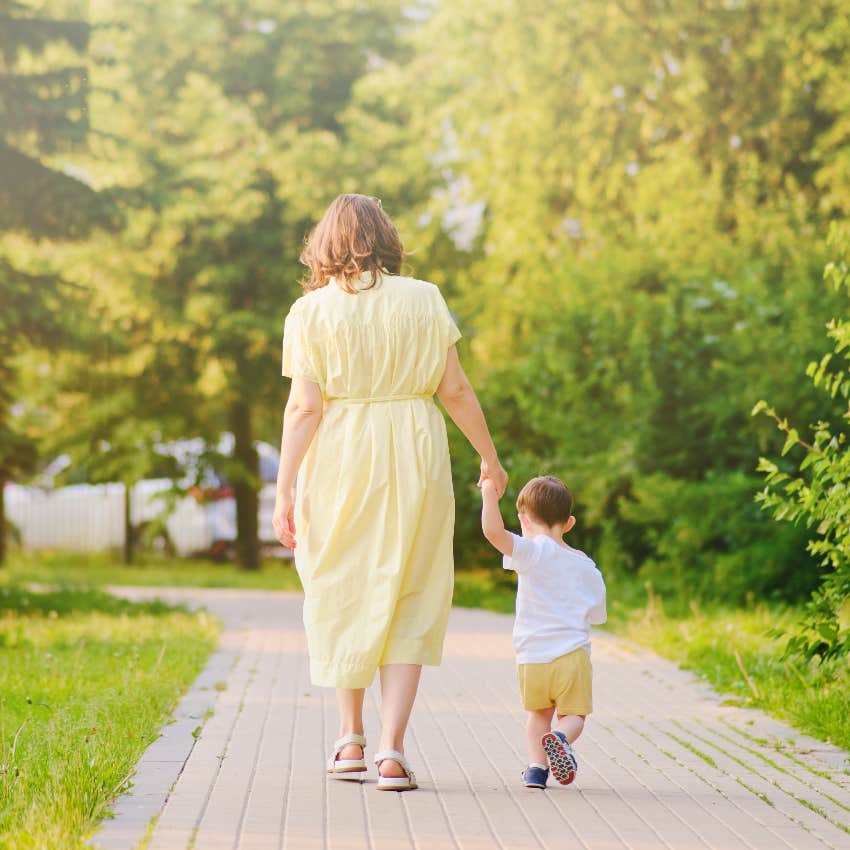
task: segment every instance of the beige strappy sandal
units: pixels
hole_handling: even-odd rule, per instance
[[[356,733],[351,733],[335,740],[333,753],[329,758],[327,764],[327,773],[337,778],[346,779],[362,779],[361,774],[367,770],[365,758],[355,759],[339,759],[341,749],[350,744],[358,745],[365,750],[366,744],[366,739],[363,735]]]
[[[374,760],[379,772],[377,786],[377,790],[392,790],[397,791],[412,790],[418,788],[415,776],[403,754],[394,750],[386,750],[376,754]],[[405,777],[385,777],[380,774],[380,765],[385,760],[392,760],[397,762],[405,772]]]

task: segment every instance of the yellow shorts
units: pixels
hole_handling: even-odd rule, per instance
[[[586,715],[592,712],[592,669],[589,656],[585,648],[579,648],[549,662],[518,665],[519,688],[524,708],[530,711],[555,707],[559,716],[570,715]]]

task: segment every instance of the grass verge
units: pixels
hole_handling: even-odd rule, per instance
[[[300,583],[290,560],[266,559],[260,570],[243,570],[231,563],[219,563],[209,560],[176,558],[147,554],[140,555],[137,562],[130,566],[120,563],[115,555],[104,553],[40,552],[36,554],[15,553],[9,558],[8,565],[0,573],[0,583],[22,584],[27,583],[81,587],[99,587],[106,585],[221,587],[253,589],[300,590]]]
[[[58,590],[39,594],[8,584],[0,588],[0,845],[6,850],[73,850],[86,846],[86,838],[105,814],[111,800],[126,787],[134,765],[202,667],[215,644],[219,624],[204,612],[190,613],[157,602],[134,604],[94,590]]]

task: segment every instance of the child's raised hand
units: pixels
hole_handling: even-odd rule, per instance
[[[505,491],[508,481],[508,476],[498,460],[492,463],[482,460],[481,465],[481,473],[478,484],[481,486],[485,480],[491,480],[498,498],[501,498]]]
[[[492,493],[498,497],[498,493],[495,484],[492,479],[484,477],[480,481],[479,486],[482,492],[482,496]]]

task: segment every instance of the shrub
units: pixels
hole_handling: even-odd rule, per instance
[[[812,428],[812,442],[803,441],[796,427],[763,400],[754,407],[753,414],[763,413],[772,417],[786,437],[781,453],[783,457],[793,450],[802,454],[795,470],[762,456],[758,469],[765,474],[766,486],[757,497],[763,508],[772,512],[776,520],[804,525],[810,535],[808,549],[819,561],[822,569],[820,582],[805,609],[805,615],[787,643],[786,653],[828,659],[846,655],[850,649],[850,506],[850,455],[847,451],[850,389],[850,319],[832,319],[826,327],[834,349],[820,360],[809,364],[807,374],[812,384],[833,399],[843,399],[844,411],[840,424],[819,421]],[[824,279],[838,291],[850,289],[850,228],[833,225],[829,239],[836,258],[826,266]]]

